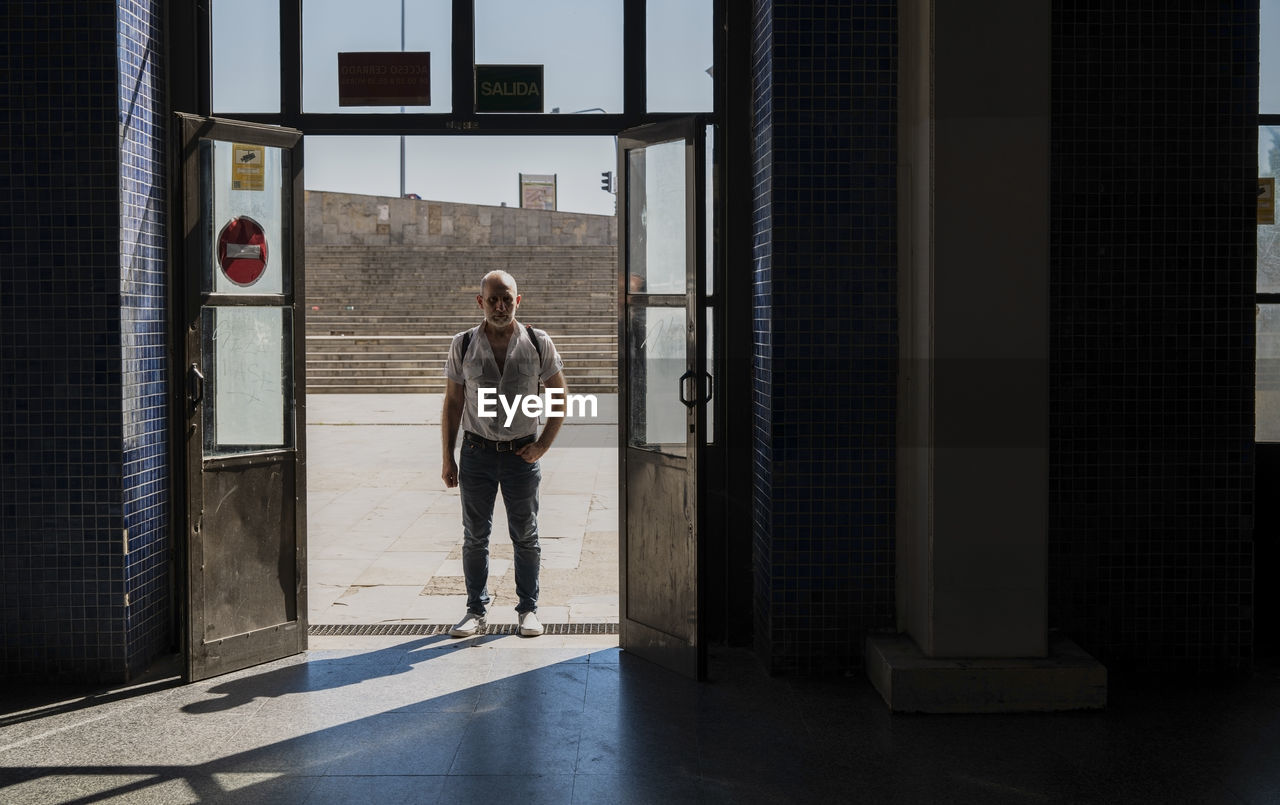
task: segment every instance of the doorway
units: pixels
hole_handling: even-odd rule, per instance
[[[451,624],[465,611],[461,559],[461,516],[458,489],[446,490],[439,477],[440,423],[445,349],[455,333],[475,325],[479,278],[493,268],[515,274],[523,300],[518,319],[550,333],[564,361],[570,393],[594,396],[598,409],[569,419],[543,464],[541,524],[542,560],[540,614],[545,624],[617,624],[617,366],[615,201],[607,182],[615,163],[614,137],[405,138],[371,137],[307,137],[307,335],[309,562],[310,622],[317,625]],[[511,551],[499,498],[492,545],[490,623],[515,623]],[[404,198],[396,196],[398,176],[406,177]]]
[[[431,103],[389,108],[344,108],[340,99],[328,98],[337,78],[330,74],[336,53],[396,50],[392,42],[345,41],[358,32],[347,24],[352,7],[286,1],[253,9],[261,23],[253,31],[278,36],[279,47],[255,47],[247,54],[241,30],[226,25],[246,10],[235,0],[174,12],[170,50],[174,56],[173,106],[269,125],[290,127],[308,137],[365,135],[410,138],[429,134],[474,141],[510,136],[617,136],[642,125],[693,120],[689,115],[701,109],[706,120],[692,125],[685,176],[685,259],[700,279],[705,250],[714,252],[710,211],[724,204],[703,179],[704,152],[700,150],[703,126],[721,126],[716,110],[724,110],[725,80],[716,68],[726,46],[726,4],[717,0],[675,3],[644,0],[567,3],[543,9],[503,0],[456,0],[431,6],[427,22],[401,14],[399,51],[432,52]],[[673,507],[688,524],[710,516],[702,497],[716,494],[718,506],[729,499],[722,476],[731,474],[722,454],[724,442],[700,442],[723,417],[707,413],[716,380],[706,375],[708,334],[724,314],[723,302],[693,296],[685,304],[692,341],[685,346],[686,370],[666,392],[691,420],[693,444],[712,460],[690,463],[691,473],[717,477],[716,485],[690,483],[681,501],[657,494],[633,502],[631,512],[642,517],[647,506]],[[478,65],[519,63],[544,65],[548,91],[544,105],[532,113],[488,112],[478,107]],[[366,2],[359,9],[381,38],[388,26],[372,21],[388,2]],[[750,552],[738,551],[737,581],[727,582],[727,590],[750,590],[741,566]],[[627,296],[627,249],[622,248],[616,294]],[[624,307],[616,310],[619,344],[625,343],[628,324]],[[627,170],[626,159],[617,160],[613,180],[621,180]],[[741,527],[749,508],[738,505],[731,516]],[[413,190],[403,187],[388,200],[398,205]],[[745,149],[735,158],[745,178],[748,161]],[[444,35],[438,42],[418,41],[423,31]],[[683,621],[700,624],[701,612],[683,612]],[[637,653],[652,641],[637,631]],[[742,480],[750,465],[740,461],[735,477]],[[702,580],[707,571],[701,565],[688,579]],[[735,386],[747,387],[749,374],[740,373]],[[329,34],[323,45],[315,38],[323,28]],[[741,203],[733,205],[744,222],[747,216]],[[584,34],[582,24],[590,16],[592,28]],[[722,536],[724,518],[713,518]],[[738,121],[735,130],[748,131],[745,121]],[[614,446],[627,436],[615,431]],[[315,14],[328,15],[327,29]],[[739,47],[740,62],[750,55]],[[429,209],[424,226],[433,226]],[[628,639],[622,614],[624,646]]]

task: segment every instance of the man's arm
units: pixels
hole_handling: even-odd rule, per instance
[[[454,457],[457,436],[461,420],[465,398],[463,386],[452,380],[447,379],[442,414],[442,431],[441,438],[443,450],[442,475],[446,488],[452,488],[458,485],[458,467]]]
[[[547,422],[537,440],[516,450],[517,454],[530,463],[536,462],[549,449],[563,424],[564,416],[547,416]],[[544,382],[546,389],[557,388],[563,390],[561,397],[562,402],[567,400],[567,388],[562,371],[558,371]]]

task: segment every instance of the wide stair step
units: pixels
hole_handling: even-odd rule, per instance
[[[454,334],[477,325],[480,316],[474,302],[480,277],[495,267],[513,271],[521,285],[520,321],[550,332],[565,363],[565,378],[573,393],[613,393],[617,391],[616,250],[612,247],[491,247],[309,246],[306,255],[306,290],[307,390],[312,393],[438,393],[444,390],[443,364]]]

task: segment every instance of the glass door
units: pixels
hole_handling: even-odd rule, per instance
[[[707,369],[707,321],[701,304],[706,296],[705,245],[705,126],[693,118],[628,130],[619,137],[620,371],[620,484],[620,595],[621,647],[694,679],[705,674],[705,650],[699,627],[698,474],[711,382]]]
[[[183,147],[182,273],[185,350],[184,373],[186,437],[186,679],[197,680],[296,653],[306,648],[304,422],[303,385],[302,260],[303,256],[301,134],[290,129],[179,115]]]

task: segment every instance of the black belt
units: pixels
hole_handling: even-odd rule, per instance
[[[535,435],[529,435],[508,441],[496,441],[487,439],[469,431],[464,431],[464,441],[488,449],[492,449],[498,452],[511,452],[536,440]]]

